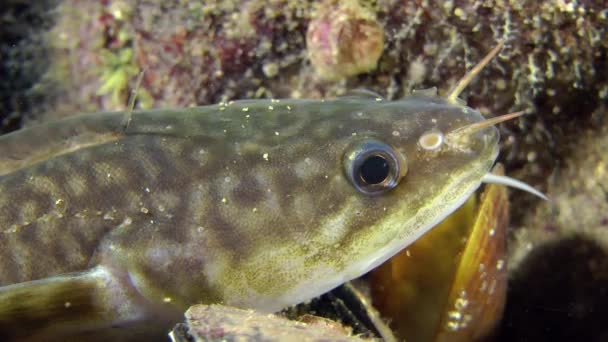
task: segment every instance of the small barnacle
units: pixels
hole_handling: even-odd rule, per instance
[[[372,10],[363,6],[356,0],[337,1],[329,0],[322,3],[317,9],[308,27],[306,40],[308,56],[319,77],[328,80],[335,80],[374,70],[382,53],[384,44],[384,34],[383,29]]]

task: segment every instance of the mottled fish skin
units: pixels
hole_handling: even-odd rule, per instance
[[[107,301],[87,299],[87,305],[121,312],[92,321],[113,325],[141,319],[155,312],[169,312],[165,329],[191,304],[216,302],[270,312],[309,299],[369,270],[414,240],[457,207],[477,188],[497,156],[498,133],[494,127],[485,128],[470,139],[466,148],[425,151],[418,146],[419,136],[433,129],[447,132],[484,119],[478,111],[434,97],[417,96],[391,102],[351,96],[334,100],[251,100],[189,109],[136,112],[125,129],[125,113],[109,113],[84,115],[20,131],[0,137],[0,286],[0,333],[13,323],[8,313],[18,289],[33,289],[31,281],[73,284],[79,275],[98,285],[84,292],[94,293]],[[348,147],[370,137],[388,144],[407,159],[408,172],[396,188],[381,195],[369,196],[356,190],[344,174],[343,156]],[[43,286],[28,293],[52,297],[54,293]],[[69,302],[69,295],[62,293],[56,301]],[[53,278],[74,272],[86,273]],[[81,319],[91,310],[83,308]]]

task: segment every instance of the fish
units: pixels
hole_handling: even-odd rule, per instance
[[[373,269],[426,233],[466,201],[485,182],[519,182],[488,174],[498,155],[499,134],[495,124],[522,115],[517,113],[489,119],[457,99],[462,83],[447,97],[419,93],[394,101],[359,94],[328,100],[283,99],[243,100],[190,108],[84,114],[20,130],[0,137],[0,340],[108,340],[161,339],[192,304],[215,303],[269,313],[311,299]],[[484,64],[499,51],[500,44],[486,58]]]

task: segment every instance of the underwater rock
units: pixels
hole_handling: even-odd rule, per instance
[[[588,341],[599,342],[608,340],[608,326],[605,321],[608,316],[608,249],[592,239],[582,234],[574,234],[569,237],[538,244],[521,262],[517,270],[513,272],[509,283],[508,298],[499,341]]]
[[[600,1],[557,6],[533,1],[495,3],[491,1],[471,0],[457,3],[450,1],[399,2],[383,1],[368,9],[355,0],[349,0],[350,7],[360,9],[354,17],[376,18],[378,28],[384,28],[385,52],[379,62],[379,67],[370,77],[352,81],[349,87],[365,86],[395,98],[414,89],[434,85],[445,91],[463,74],[466,68],[500,39],[507,41],[500,59],[484,73],[492,78],[483,79],[468,92],[475,102],[492,109],[502,109],[515,105],[531,105],[535,96],[591,87],[602,65],[607,43],[598,38],[606,33],[606,13]],[[301,63],[307,59],[306,34],[323,15],[322,9],[332,7],[332,1],[326,2],[318,11],[316,3],[282,0],[274,0],[269,4],[256,0],[201,4],[190,2],[121,0],[129,4],[133,15],[123,24],[132,48],[138,51],[137,64],[151,74],[148,78],[155,100],[181,106],[189,104],[186,99],[172,92],[159,92],[169,85],[191,93],[190,99],[199,104],[218,102],[225,94],[229,99],[246,97],[245,93],[288,98],[296,90],[303,98],[318,94],[319,86],[325,96],[344,92],[345,83],[329,84],[298,81],[295,77],[310,79],[312,71]],[[60,8],[55,40],[67,32],[72,33],[66,41],[56,40],[59,56],[97,54],[100,46],[112,43],[102,35],[112,22],[100,20],[111,14],[117,0],[94,6],[85,1],[79,1],[86,13],[72,6],[72,0],[65,0]],[[190,86],[218,88],[212,81],[235,92],[210,92]],[[264,66],[276,71],[269,77],[263,72]],[[90,24],[101,21],[101,31]],[[84,25],[82,31],[74,30],[80,24]],[[84,44],[89,39],[97,44]]]
[[[590,127],[582,130],[578,135],[576,140],[561,142],[562,155],[556,168],[548,180],[547,193],[551,201],[541,206],[524,210],[518,205],[521,217],[514,235],[510,259],[514,269],[518,268],[519,263],[538,246],[550,242],[574,235],[582,235],[593,240],[608,249],[608,155],[605,150],[608,145],[608,107],[600,107],[592,115],[588,123]]]
[[[49,109],[44,107],[45,103],[57,93],[50,91],[38,91],[39,86],[51,62],[48,56],[52,51],[47,35],[48,30],[54,25],[52,10],[59,0],[43,0],[32,2],[20,0],[3,0],[0,10],[0,134],[9,132],[19,128],[23,124],[24,114]]]
[[[310,316],[305,321],[292,321],[276,315],[261,314],[253,311],[218,305],[198,305],[190,308],[186,313],[186,323],[178,324],[171,333],[170,336],[173,342],[196,341],[194,342],[211,341],[269,341],[313,342],[330,341],[354,342],[373,341],[370,339],[365,339],[350,335],[349,331],[338,323],[318,317]]]

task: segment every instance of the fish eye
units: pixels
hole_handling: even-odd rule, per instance
[[[370,139],[369,140],[361,141],[351,146],[345,155],[344,167],[346,176],[356,189],[360,192],[370,195],[380,194],[392,189],[397,186],[401,178],[405,175],[406,167],[405,158],[401,157],[392,147],[378,140]]]

